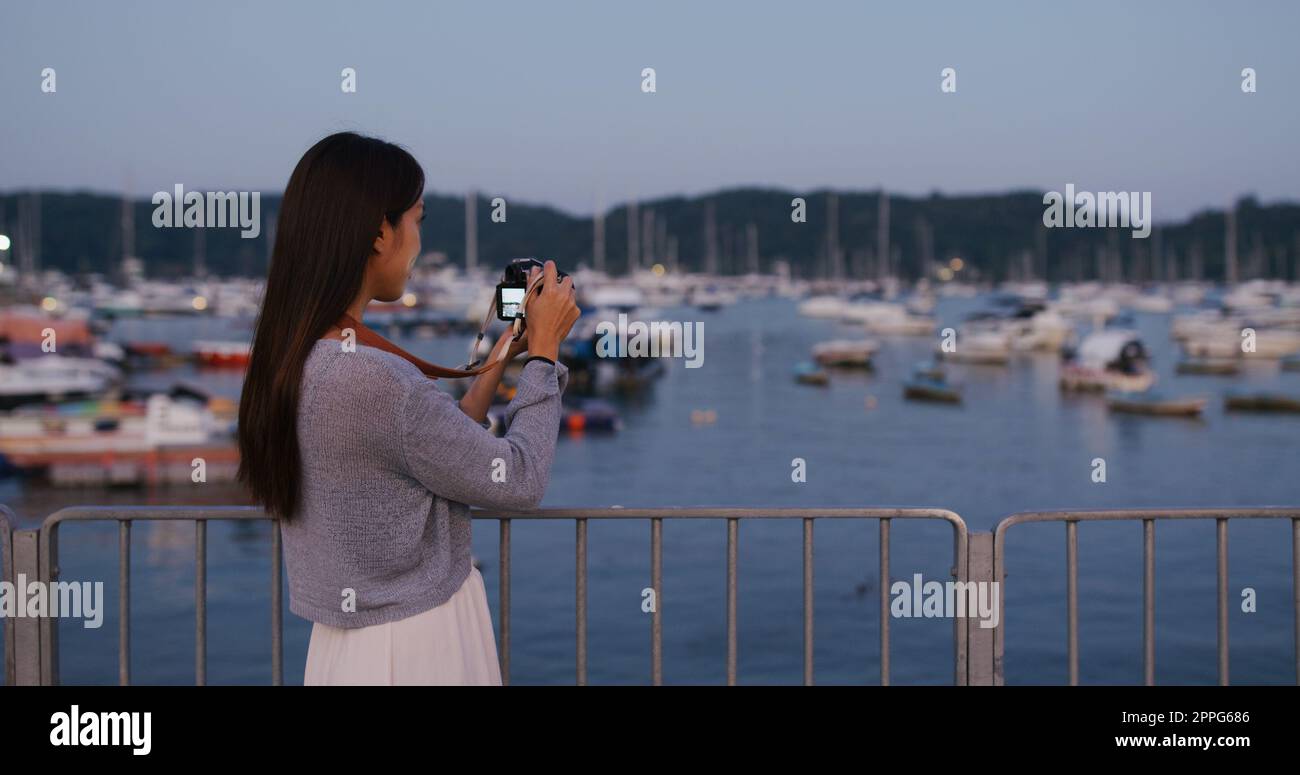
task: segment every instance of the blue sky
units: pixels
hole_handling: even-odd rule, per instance
[[[426,2],[6,2],[0,8],[0,191],[32,187],[150,193],[181,183],[192,189],[280,191],[300,153],[322,135],[344,128],[377,134],[408,146],[425,165],[431,191],[459,193],[472,186],[487,194],[589,214],[596,204],[754,184],[796,188],[886,189],[909,194],[1001,191],[1019,188],[1152,191],[1155,220],[1176,219],[1249,193],[1267,201],[1300,200],[1296,139],[1300,134],[1300,4],[1279,2],[897,3],[850,2],[460,3]],[[642,67],[657,69],[657,94],[640,92]],[[1256,68],[1258,93],[1241,93],[1241,68]],[[957,69],[957,93],[940,93],[940,70]],[[342,68],[357,68],[357,94],[339,90]],[[56,68],[57,93],[42,94],[40,70]]]

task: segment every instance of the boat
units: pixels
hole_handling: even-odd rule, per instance
[[[242,368],[248,365],[251,349],[251,344],[247,342],[205,341],[195,341],[193,347],[194,357],[197,363],[202,366],[223,368],[232,367]]]
[[[945,371],[940,363],[933,361],[925,361],[917,364],[913,370],[913,376],[939,380],[945,379]]]
[[[1181,343],[1182,349],[1188,357],[1279,359],[1300,355],[1300,331],[1282,327],[1295,324],[1285,313],[1272,315],[1258,314],[1251,319],[1212,312],[1203,312],[1177,318],[1171,329],[1172,336]],[[1248,329],[1254,332],[1249,348],[1244,334]]]
[[[0,362],[0,411],[34,403],[56,403],[96,397],[118,384],[121,378],[120,369],[97,359],[76,357],[51,353],[33,358]]]
[[[603,401],[589,399],[582,401],[577,407],[566,407],[562,413],[561,424],[562,429],[574,434],[591,431],[613,432],[621,429],[621,419],[616,409],[611,405]]]
[[[1174,302],[1167,296],[1153,293],[1132,297],[1128,302],[1128,306],[1135,311],[1150,313],[1168,313],[1173,310]]]
[[[598,284],[584,285],[579,292],[581,307],[618,312],[631,312],[644,306],[646,302],[645,295],[641,289],[633,285],[603,281]]]
[[[949,362],[983,365],[1004,365],[1009,363],[1011,355],[1010,336],[997,323],[980,318],[967,321],[956,333],[952,351],[945,351],[943,340],[936,344],[935,349],[936,357]]]
[[[192,482],[194,458],[203,459],[205,481],[233,481],[239,461],[233,420],[218,417],[207,402],[174,392],[150,394],[145,400],[85,402],[76,405],[27,407],[0,418],[0,458],[26,476],[44,477],[53,485],[148,485]]]
[[[1127,393],[1115,392],[1108,396],[1107,405],[1112,412],[1158,416],[1194,417],[1202,414],[1208,402],[1205,397],[1166,397],[1151,393]]]
[[[1003,320],[1001,327],[1008,336],[1011,349],[1018,352],[1030,352],[1037,351],[1060,352],[1074,335],[1074,328],[1059,312],[1040,301],[1022,301],[1019,307]]]
[[[1065,391],[1095,392],[1112,390],[1127,393],[1143,392],[1155,383],[1156,375],[1149,366],[1147,352],[1136,331],[1121,329],[1103,329],[1087,336],[1076,351],[1066,353],[1066,361],[1061,370],[1059,381],[1060,388]]]
[[[587,396],[610,394],[636,394],[649,390],[655,382],[666,373],[664,359],[657,357],[602,357],[598,346],[602,337],[600,323],[608,321],[613,311],[601,308],[589,316],[585,314],[560,347],[560,360],[569,370],[568,393]],[[669,332],[665,330],[660,334],[666,338],[660,342],[661,351],[666,351]]]
[[[687,302],[701,311],[717,311],[724,307],[736,303],[737,299],[735,295],[715,284],[710,284],[692,287],[687,294]]]
[[[829,375],[825,370],[813,363],[801,363],[795,366],[793,371],[796,382],[803,384],[822,386],[829,385]]]
[[[1225,410],[1277,413],[1300,413],[1300,398],[1284,394],[1266,393],[1230,393],[1225,398]]]
[[[836,296],[815,296],[802,301],[798,306],[798,311],[801,316],[823,319],[837,319],[841,317],[846,303],[844,299]]]
[[[961,393],[958,387],[949,383],[944,379],[937,379],[919,375],[915,375],[910,379],[904,382],[903,394],[906,399],[948,403],[961,403]]]
[[[1103,324],[1113,319],[1120,313],[1119,304],[1112,299],[1104,297],[1088,297],[1072,293],[1071,289],[1065,288],[1055,307],[1062,316],[1089,320]]]
[[[1176,369],[1179,374],[1215,375],[1222,376],[1230,376],[1237,375],[1240,371],[1240,360],[1233,358],[1186,358],[1177,364]]]
[[[933,333],[938,322],[932,316],[913,313],[903,304],[879,301],[859,301],[844,303],[837,314],[842,322],[862,324],[868,332],[880,335],[927,336]]]
[[[864,339],[862,340],[834,340],[818,343],[812,349],[813,361],[822,366],[829,367],[870,369],[872,365],[872,358],[879,348],[879,343],[873,340]]]

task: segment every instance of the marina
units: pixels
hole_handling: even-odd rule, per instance
[[[1300,395],[1300,375],[1264,358],[1244,359],[1236,375],[1183,372],[1184,354],[1173,328],[1208,299],[1152,313],[1115,301],[1113,318],[1130,316],[1123,327],[1094,329],[1093,317],[1060,314],[1071,332],[1042,346],[1010,347],[999,365],[932,359],[945,326],[960,330],[971,320],[988,327],[1020,319],[1003,300],[1027,289],[990,287],[937,294],[930,336],[883,334],[851,316],[805,315],[808,289],[792,281],[709,278],[714,285],[730,284],[735,302],[707,312],[691,304],[689,295],[648,290],[659,285],[588,275],[583,285],[601,303],[584,307],[584,332],[565,344],[572,380],[547,507],[653,503],[670,509],[725,502],[743,510],[820,503],[831,509],[873,502],[939,504],[956,510],[974,531],[990,529],[1005,515],[1033,508],[1273,504],[1294,500],[1290,396]],[[15,509],[20,529],[65,506],[92,503],[238,504],[242,496],[223,480],[236,462],[219,451],[243,376],[238,362],[212,366],[193,356],[215,342],[237,342],[249,319],[208,312],[119,316],[93,325],[86,345],[115,344],[122,349],[118,378],[98,396],[19,405],[2,419],[7,477],[0,479],[0,501]],[[559,683],[573,678],[552,654],[573,636],[553,620],[556,602],[568,599],[558,579],[566,536],[522,522],[512,539],[518,567],[536,580],[514,591],[515,675],[520,682]],[[788,533],[775,522],[757,519],[744,525],[745,594],[776,594],[737,623],[743,643],[738,673],[777,682],[798,680],[798,665],[782,658],[795,646],[758,623],[793,603],[778,592],[792,568]],[[849,640],[818,639],[818,681],[858,681],[852,644],[880,637],[867,607],[876,584],[847,555],[825,548],[818,564],[818,625]],[[706,367],[688,370],[680,359],[600,359],[591,338],[600,319],[615,323],[620,310],[634,320],[708,320]],[[593,554],[589,570],[605,579],[589,602],[621,630],[594,628],[589,634],[603,658],[587,668],[591,681],[636,681],[647,655],[616,608],[619,585],[645,586],[639,569],[620,560],[623,551]],[[1014,682],[1058,682],[1054,609],[1011,589],[1007,653]],[[716,599],[706,590],[665,630],[664,673],[673,680],[714,680],[718,656],[686,645],[714,628]],[[919,621],[892,627],[897,643],[891,677],[901,683],[949,683],[944,635]],[[136,570],[135,593],[163,603],[176,564],[193,555],[192,534],[142,522],[134,539],[152,560]],[[405,347],[438,362],[461,362],[471,335],[406,325],[401,314],[427,315],[421,292],[414,304],[375,312]],[[698,544],[706,553],[664,572],[667,584],[706,587],[719,534],[688,519],[668,532],[674,553]],[[255,557],[243,546],[264,528],[214,526],[208,534],[210,595]],[[65,529],[60,550],[70,573],[105,578],[114,574],[95,527]],[[66,634],[63,681],[95,683],[113,676],[112,655],[82,634]],[[1196,658],[1200,635],[1189,633],[1167,640],[1161,682],[1214,682],[1213,663]],[[1284,632],[1239,621],[1240,637],[1265,643],[1276,658],[1246,665],[1242,680],[1288,681]],[[895,560],[939,576],[934,533],[903,531],[894,539]],[[132,667],[133,680],[166,683],[192,681],[185,659],[156,654]],[[186,431],[149,450],[139,446],[151,406],[186,409],[170,420]],[[1200,561],[1200,534],[1179,529],[1162,539],[1162,557],[1178,566]],[[1038,470],[1012,491],[990,490],[983,450],[992,448],[1008,470]],[[1092,556],[1081,586],[1103,595],[1126,555]],[[644,537],[636,526],[612,521],[593,531],[594,547],[639,546]],[[251,653],[233,664],[213,663],[209,679],[257,682],[265,669]],[[214,651],[235,646],[216,629],[243,615],[219,592],[208,605]],[[1124,652],[1124,638],[1093,641],[1083,678],[1116,675],[1100,665]],[[182,601],[172,601],[136,636],[144,642],[190,617]],[[1054,311],[1058,299],[1106,299],[1096,288],[1053,287],[1037,298],[1037,314]],[[867,535],[827,523],[818,539],[871,551]],[[497,536],[489,529],[474,538],[493,595]],[[1234,549],[1269,557],[1269,534],[1243,529],[1234,533]],[[1116,399],[1131,367],[1159,388]],[[286,616],[284,638],[291,654],[306,646],[301,621]],[[1061,389],[1074,364],[1088,368],[1093,390]],[[1099,455],[1113,462],[1108,484],[1092,483],[1087,462]],[[787,463],[795,456],[811,461],[808,482],[791,486]],[[659,461],[645,470],[620,462],[616,447]],[[728,459],[724,482],[689,476]],[[1022,562],[1018,574],[1052,577],[1044,562]],[[1178,616],[1191,601],[1161,601],[1162,615]],[[439,314],[469,317],[474,304],[456,314],[443,294]],[[815,351],[844,364],[825,368],[811,361]],[[206,482],[194,482],[195,458],[206,463]],[[292,681],[302,666],[290,659],[285,680]],[[1160,417],[1199,414],[1195,424]],[[1041,541],[1031,528],[1023,540],[1032,548]],[[89,453],[61,445],[91,443]],[[782,369],[796,378],[770,379]],[[1250,450],[1224,458],[1223,449]]]

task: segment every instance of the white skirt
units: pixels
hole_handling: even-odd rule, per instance
[[[401,620],[358,628],[340,628],[319,623],[313,624],[307,656],[304,685],[502,685],[492,620],[482,576],[477,568],[471,567],[470,575],[452,597],[439,606]]]

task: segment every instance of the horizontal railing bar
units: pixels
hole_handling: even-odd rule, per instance
[[[866,508],[862,509],[844,508],[763,508],[757,509],[737,508],[620,508],[551,508],[520,512],[501,512],[472,509],[471,514],[476,519],[531,519],[535,520],[584,518],[599,519],[779,519],[813,518],[818,519],[937,519],[964,525],[960,517],[952,511],[933,508]]]
[[[1300,507],[1260,507],[1254,508],[1122,509],[1110,510],[1054,511],[1017,513],[1005,518],[998,523],[994,533],[1003,532],[1014,525],[1027,523],[1074,520],[1081,521],[1105,521],[1151,519],[1255,519],[1300,518]]]
[[[949,510],[934,508],[689,508],[569,508],[559,507],[515,512],[471,509],[471,516],[476,519],[515,520],[576,519],[787,519],[810,518],[823,519],[935,519],[965,526],[959,515]],[[46,518],[41,527],[69,521],[120,520],[241,520],[272,519],[268,513],[256,506],[175,507],[167,506],[75,506],[60,509]]]
[[[138,520],[161,519],[190,520],[235,519],[271,519],[270,515],[259,507],[252,506],[72,506],[60,509],[47,516],[42,525],[54,522],[92,520]]]

